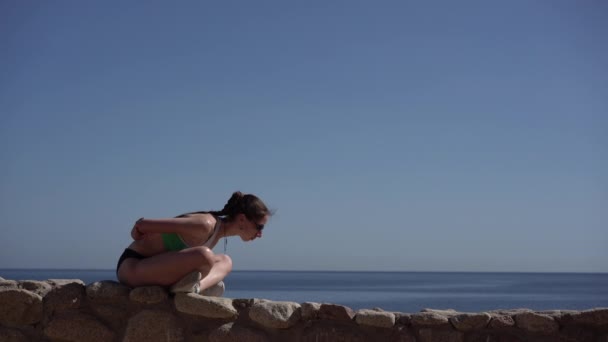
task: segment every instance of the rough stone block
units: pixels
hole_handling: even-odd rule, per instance
[[[76,309],[80,307],[85,297],[85,288],[81,281],[79,282],[65,282],[52,288],[43,300],[45,312],[51,315],[55,313],[71,309]]]
[[[236,299],[233,299],[232,302],[233,306],[238,309],[244,309],[249,308],[255,304],[261,302],[265,301],[267,300],[252,298],[247,299],[245,298],[240,298]]]
[[[302,319],[307,321],[309,320],[313,320],[318,318],[318,315],[321,305],[320,303],[310,302],[301,303]]]
[[[383,328],[392,328],[395,323],[395,316],[393,313],[389,312],[370,310],[364,309],[358,311],[355,317],[356,323],[360,325]]]
[[[41,281],[29,280],[24,280],[19,282],[19,287],[29,291],[33,293],[35,293],[42,297],[44,297],[47,293],[51,291],[52,287],[51,285],[46,282]]]
[[[0,326],[0,341],[5,342],[26,342],[30,341],[28,339],[23,333],[16,329],[5,328]]]
[[[515,326],[515,322],[512,316],[508,315],[495,315],[497,316],[493,316],[488,326],[492,329],[501,329],[510,328],[514,326]]]
[[[18,288],[18,282],[13,280],[0,280],[0,289]]]
[[[269,341],[268,337],[262,332],[253,330],[248,328],[236,325],[232,322],[230,322],[221,326],[214,330],[209,333],[209,342],[264,342]]]
[[[465,342],[525,342],[517,336],[509,335],[511,334],[499,333],[474,332],[472,333],[468,333],[465,337]],[[539,342],[550,342],[548,341],[538,341]],[[536,341],[538,340],[534,339],[529,341]],[[549,341],[552,342],[558,342],[556,341]]]
[[[251,307],[249,311],[249,317],[255,322],[267,328],[276,329],[286,329],[296,324],[301,319],[301,311],[300,304],[293,302],[278,302],[270,301],[268,302],[258,303]]]
[[[140,341],[153,342],[180,342],[184,340],[184,330],[180,325],[177,317],[168,312],[156,310],[144,310],[129,319],[123,342],[136,342]]]
[[[234,319],[237,317],[238,313],[232,304],[231,300],[227,298],[202,296],[194,293],[177,293],[174,300],[176,309],[180,312],[200,316],[207,318],[228,319]]]
[[[424,329],[420,329],[419,332],[420,342],[464,342],[464,335],[462,332],[456,331],[445,330],[441,330],[426,328]]]
[[[411,317],[412,315],[408,313],[396,312],[395,311],[396,323],[397,324],[402,325],[406,325],[406,326],[411,324]]]
[[[78,314],[61,315],[53,318],[44,329],[44,333],[46,337],[52,340],[57,340],[75,342],[85,341],[90,342],[106,342],[113,341],[115,337],[113,332],[95,318],[85,314],[80,313]]]
[[[598,341],[595,334],[592,330],[587,327],[575,326],[569,326],[560,330],[560,337],[559,342],[596,342]]]
[[[393,342],[417,342],[416,338],[409,328],[404,326],[397,326],[390,337],[390,341]]]
[[[487,313],[464,313],[453,316],[448,319],[457,330],[466,332],[483,329],[487,326],[491,318],[491,316]]]
[[[459,314],[461,313],[453,309],[437,309],[425,308],[420,311],[420,312],[435,313],[444,316],[449,317],[454,316]]]
[[[321,304],[318,315],[320,319],[326,320],[345,321],[352,321],[356,313],[350,308],[345,306],[333,304]]]
[[[449,326],[449,317],[443,313],[437,312],[422,312],[416,313],[411,315],[410,321],[412,326],[417,327],[442,326]]]
[[[551,316],[543,315],[531,312],[524,312],[514,316],[517,327],[529,332],[537,333],[542,334],[551,334],[556,333],[559,329],[559,325]]]
[[[54,287],[58,287],[73,283],[76,283],[82,285],[83,287],[86,285],[82,280],[78,279],[49,279],[45,281]]]
[[[587,310],[574,313],[570,312],[564,315],[569,317],[573,323],[591,326],[596,327],[601,327],[608,328],[608,308],[597,308],[595,309]]]
[[[110,304],[104,304],[92,303],[91,308],[94,313],[97,317],[101,319],[111,328],[116,331],[123,329],[129,317],[129,312],[123,308],[125,307],[116,307]]]
[[[493,316],[498,315],[506,315],[513,316],[517,314],[529,312],[534,312],[533,310],[525,308],[521,308],[517,309],[503,309],[487,311]]]
[[[100,302],[104,302],[125,303],[128,299],[129,294],[130,290],[129,287],[114,281],[101,281],[92,283],[86,286],[86,292],[87,296],[90,300]]]
[[[554,318],[558,323],[561,326],[567,325],[572,323],[572,319],[571,314],[574,314],[580,311],[570,310],[550,310],[546,311],[541,311],[536,313],[548,315]]]
[[[168,299],[168,294],[166,289],[160,286],[148,286],[146,287],[138,287],[131,290],[129,296],[130,300],[136,302],[144,304],[155,304],[163,302]]]
[[[13,288],[0,288],[0,324],[28,325],[37,323],[41,321],[43,316],[43,306],[42,297],[26,290]]]
[[[360,331],[354,330],[352,328],[339,325],[313,325],[313,326],[305,330],[300,340],[302,342],[355,342],[374,341],[371,339]]]

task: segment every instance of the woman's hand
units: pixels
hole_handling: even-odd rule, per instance
[[[132,238],[137,241],[137,240],[141,240],[145,238],[145,233],[141,231],[141,224],[140,224],[143,219],[143,217],[136,221],[132,229],[131,234]]]

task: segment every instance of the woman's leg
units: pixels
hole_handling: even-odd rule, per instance
[[[227,255],[223,254],[219,254],[214,256],[215,263],[214,264],[207,273],[201,272],[203,277],[199,283],[201,291],[211,287],[223,280],[228,274],[232,269],[232,262],[231,258]]]
[[[173,284],[192,271],[199,271],[203,276],[201,283],[201,289],[205,289],[213,285],[223,279],[232,270],[232,264],[230,258],[224,255],[215,255],[208,247],[195,247],[176,252],[167,252],[140,260],[134,259],[128,259],[123,262],[118,271],[118,277],[120,281],[134,287],[148,285],[155,285],[168,286]]]

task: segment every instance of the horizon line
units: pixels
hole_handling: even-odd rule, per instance
[[[455,271],[419,270],[312,270],[308,269],[304,270],[267,269],[242,269],[240,270],[234,270],[231,272],[289,272],[293,273],[297,272],[308,273],[501,273],[542,274],[608,274],[608,271]],[[107,269],[99,268],[18,268],[4,268],[0,267],[0,270],[4,270],[17,271],[21,270],[32,271],[116,271],[112,268]]]

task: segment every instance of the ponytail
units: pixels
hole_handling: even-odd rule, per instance
[[[221,211],[200,211],[187,213],[176,216],[177,218],[186,217],[193,214],[210,214],[214,216],[226,217],[229,221],[239,214],[242,213],[249,219],[260,219],[266,215],[271,215],[271,213],[260,199],[254,195],[250,194],[244,194],[239,191],[235,191],[232,195]]]

